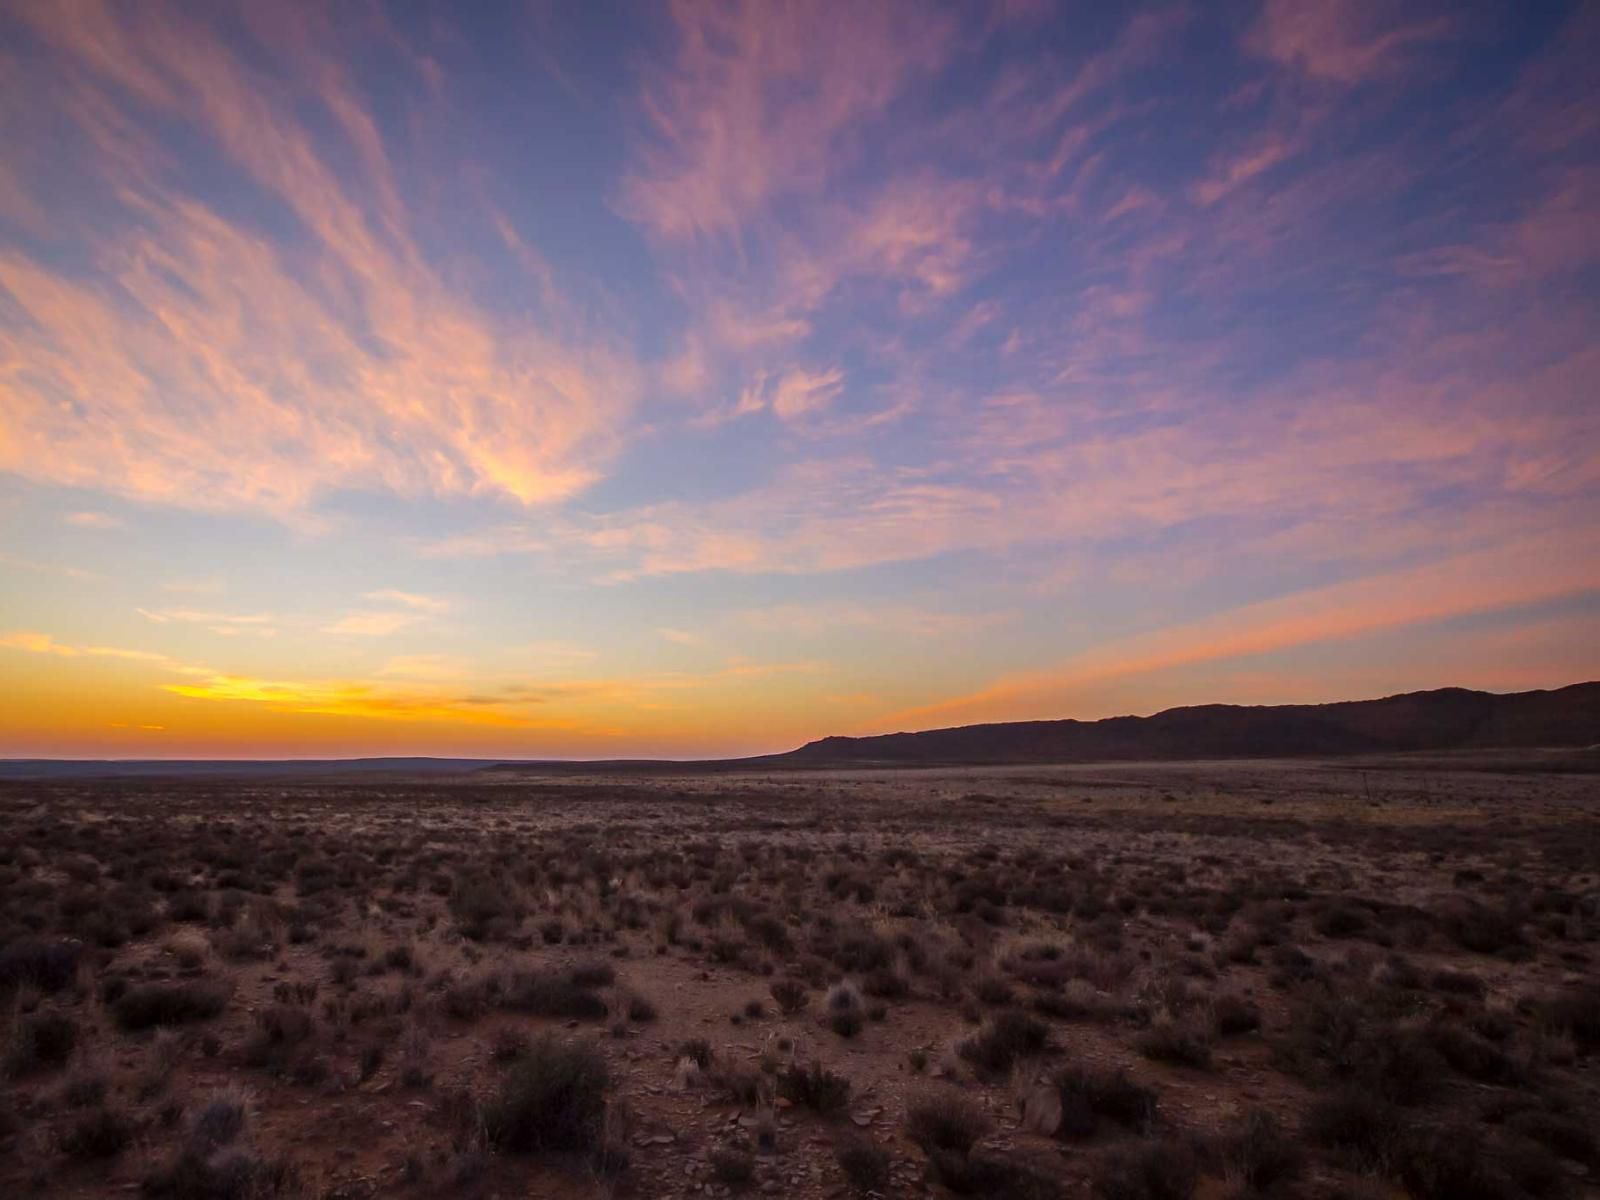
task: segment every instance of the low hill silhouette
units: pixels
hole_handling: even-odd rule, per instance
[[[1307,756],[1478,749],[1585,748],[1600,744],[1600,682],[1586,682],[1554,690],[1499,694],[1456,688],[1401,694],[1380,699],[1304,705],[1246,706],[1216,704],[1169,709],[1147,717],[1123,716],[1093,721],[1057,720],[987,724],[861,737],[828,736],[790,752],[761,760],[769,765],[986,765],[1084,761]]]

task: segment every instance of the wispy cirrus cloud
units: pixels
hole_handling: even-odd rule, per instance
[[[387,637],[427,623],[432,618],[448,613],[454,607],[450,601],[442,597],[385,587],[364,593],[364,599],[390,607],[378,609],[365,609],[348,612],[337,620],[322,627],[321,632],[334,636]]]
[[[210,596],[223,594],[226,590],[226,582],[219,575],[202,578],[168,580],[161,585],[164,590],[183,595]]]
[[[232,613],[209,610],[178,608],[151,610],[138,608],[140,615],[158,623],[174,622],[225,625],[270,625],[277,619],[272,613]]]
[[[470,679],[475,665],[468,659],[454,655],[431,653],[430,654],[400,655],[387,658],[374,674],[380,677],[390,677],[408,680],[441,681],[458,681]]]
[[[89,581],[99,577],[97,573],[85,568],[64,564],[43,562],[23,556],[0,552],[0,564],[13,569],[36,573],[57,575],[81,581]]]
[[[862,603],[784,604],[738,611],[733,617],[744,627],[763,633],[782,636],[819,636],[846,629],[871,631],[876,636],[927,638],[974,634],[1013,619],[1016,614],[1002,611],[971,613],[941,611],[903,603]]]
[[[817,194],[858,150],[851,136],[862,121],[881,115],[898,92],[917,76],[937,68],[953,50],[957,28],[949,16],[898,1],[837,11],[826,21],[802,9],[740,0],[729,4],[674,3],[671,9],[677,44],[673,58],[647,81],[641,103],[646,120],[636,168],[625,177],[618,203],[623,212],[665,237],[736,234],[742,224],[790,194]]]
[[[742,392],[735,414],[739,415],[768,410],[782,421],[793,422],[828,408],[841,391],[844,379],[843,372],[837,368],[815,371],[793,367],[772,379],[762,372]]]
[[[1460,525],[1460,508],[1435,515],[1432,495],[1470,487],[1496,500],[1495,512],[1518,507],[1529,529],[1538,529],[1537,504],[1594,486],[1596,468],[1571,439],[1575,429],[1595,424],[1572,410],[1590,354],[1575,354],[1513,380],[1479,367],[1498,352],[1489,342],[1456,359],[1461,347],[1447,342],[1336,381],[1312,370],[1288,392],[1273,388],[1239,399],[1221,414],[1193,395],[1149,428],[1128,431],[1121,416],[1011,392],[953,414],[941,448],[960,470],[928,466],[887,472],[869,457],[821,459],[788,467],[758,489],[710,502],[672,502],[532,527],[513,523],[431,542],[423,552],[440,557],[526,554],[585,564],[596,577],[617,580],[712,570],[782,574],[836,571],[965,551],[999,552],[1023,544],[1089,544],[1201,523],[1231,530],[1231,538],[1276,538],[1278,555],[1294,546],[1283,531],[1303,526],[1311,532],[1304,548],[1321,553],[1313,532],[1336,514],[1360,526],[1433,529],[1446,517]],[[1505,399],[1513,387],[1530,403],[1512,420]]]
[[[365,598],[372,601],[395,604],[417,612],[434,615],[442,614],[449,611],[452,606],[450,601],[444,598],[390,588],[366,592]]]
[[[378,611],[359,611],[350,613],[323,627],[322,632],[338,636],[383,637],[392,635],[417,624],[422,616],[414,612]]]
[[[784,574],[834,570],[938,554],[979,535],[976,526],[1000,519],[998,499],[974,488],[921,479],[916,472],[887,487],[871,463],[861,460],[815,461],[796,464],[762,490],[704,504],[672,502],[535,528],[521,524],[503,525],[424,543],[421,553],[440,558],[559,553],[590,568],[597,577],[614,581],[711,570]]]
[[[94,510],[85,510],[67,514],[63,519],[67,524],[80,528],[106,530],[122,528],[125,523],[122,519],[111,514]]]
[[[79,270],[13,250],[0,253],[0,294],[20,318],[0,324],[0,352],[29,369],[9,378],[0,467],[43,482],[94,487],[148,501],[296,514],[332,488],[377,487],[409,495],[496,494],[534,505],[570,495],[596,478],[631,403],[637,374],[624,351],[570,327],[562,338],[548,331],[571,315],[549,310],[538,324],[489,312],[431,267],[397,191],[384,132],[336,49],[352,32],[297,8],[251,28],[257,53],[249,63],[210,25],[158,3],[136,7],[23,4],[10,17],[54,54],[8,74],[8,89],[51,97],[45,108],[62,113],[83,179],[104,198]],[[148,121],[180,123],[205,142],[233,180],[292,221],[293,234],[274,239],[257,223],[224,214],[150,137]],[[57,139],[62,130],[41,124],[18,129],[18,138]]]
[[[678,645],[693,646],[703,644],[705,640],[705,636],[694,631],[670,627],[658,627],[656,632],[662,639]]]
[[[203,626],[210,632],[223,636],[242,636],[273,637],[277,635],[279,618],[272,613],[238,613],[182,608],[150,609],[136,608],[136,612],[148,620],[160,624],[174,623]]]
[[[538,660],[586,660],[598,657],[598,652],[590,647],[570,641],[558,639],[541,639],[530,642],[507,647],[507,653],[514,655],[526,655]]]
[[[1450,36],[1458,26],[1442,5],[1394,6],[1375,0],[1266,0],[1258,21],[1247,36],[1245,45],[1256,53],[1317,80],[1342,85],[1357,84],[1402,70],[1410,53]]]
[[[1203,206],[1210,206],[1237,189],[1292,158],[1306,143],[1305,138],[1280,131],[1270,131],[1256,137],[1243,150],[1225,154],[1215,160],[1208,175],[1192,187],[1191,194],[1197,203]]]
[[[51,635],[34,631],[14,631],[0,636],[0,647],[37,654],[71,658],[111,658],[139,662],[175,665],[174,661],[164,654],[136,649],[95,645],[84,645],[59,642]]]

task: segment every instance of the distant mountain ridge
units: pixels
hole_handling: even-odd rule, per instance
[[[1072,719],[988,724],[861,737],[828,736],[786,753],[721,760],[542,760],[403,757],[308,760],[92,760],[0,759],[0,780],[66,780],[103,778],[320,779],[542,775],[635,774],[869,767],[1035,764],[1110,761],[1299,757],[1456,750],[1591,749],[1600,757],[1600,682],[1585,682],[1554,690],[1499,694],[1452,688],[1402,694],[1374,700],[1279,706],[1207,705],[1169,709],[1147,717],[1123,716],[1085,722]]]
[[[1456,688],[1400,694],[1380,699],[1319,704],[1268,706],[1207,705],[1169,709],[1147,717],[1123,716],[1092,721],[1060,720],[999,723],[861,737],[830,736],[761,761],[774,766],[871,765],[990,765],[1115,760],[1281,757],[1445,750],[1590,747],[1600,743],[1600,682],[1585,682],[1558,689],[1499,694]]]

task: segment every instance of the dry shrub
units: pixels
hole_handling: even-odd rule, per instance
[[[1155,1141],[1118,1145],[1102,1153],[1096,1164],[1093,1177],[1094,1194],[1102,1200],[1189,1200],[1194,1194],[1198,1181],[1198,1169],[1194,1152],[1189,1146],[1175,1139],[1164,1139]]]
[[[847,1078],[826,1068],[819,1062],[813,1061],[807,1069],[793,1063],[777,1076],[777,1092],[792,1103],[826,1116],[835,1115],[842,1111],[848,1103],[851,1085]]]
[[[991,1123],[987,1113],[973,1100],[952,1088],[934,1088],[914,1095],[907,1103],[906,1134],[926,1152],[938,1150],[967,1155],[976,1143],[989,1133]]]
[[[1157,1097],[1154,1091],[1132,1081],[1123,1070],[1087,1064],[1075,1064],[1058,1071],[1051,1081],[1060,1098],[1061,1114],[1058,1135],[1064,1138],[1088,1138],[1097,1131],[1100,1121],[1105,1120],[1130,1130],[1142,1131],[1153,1125],[1157,1110]]]
[[[988,1020],[978,1034],[962,1042],[957,1052],[980,1071],[990,1074],[999,1074],[1009,1070],[1021,1058],[1042,1053],[1049,1047],[1049,1029],[1042,1022],[1018,1010],[1004,1010]]]
[[[118,998],[111,1008],[117,1022],[124,1030],[135,1031],[153,1027],[180,1024],[208,1019],[221,1013],[227,1005],[228,992],[222,985],[207,981],[192,981],[180,983],[149,983],[131,987]]]
[[[835,1140],[833,1147],[835,1158],[850,1185],[859,1193],[884,1192],[890,1177],[890,1155],[885,1149],[869,1137],[857,1134],[844,1134]]]
[[[5,1073],[14,1078],[34,1071],[58,1067],[66,1063],[79,1041],[79,1025],[73,1018],[61,1012],[45,1011],[25,1015],[19,1018],[12,1028],[4,1059]]]
[[[602,1146],[610,1077],[604,1057],[591,1043],[562,1041],[548,1036],[535,1040],[524,1054],[510,1066],[495,1096],[483,1106],[482,1124],[490,1145],[501,1151],[516,1154],[597,1151]]]

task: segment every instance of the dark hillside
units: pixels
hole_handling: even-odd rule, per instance
[[[1148,717],[1118,717],[1089,722],[1065,720],[989,724],[857,738],[830,736],[766,761],[774,765],[870,764],[987,764],[1113,760],[1262,757],[1498,748],[1583,747],[1600,743],[1600,683],[1589,682],[1550,691],[1498,694],[1453,688],[1369,700],[1312,705],[1261,706],[1205,705],[1167,710]]]

